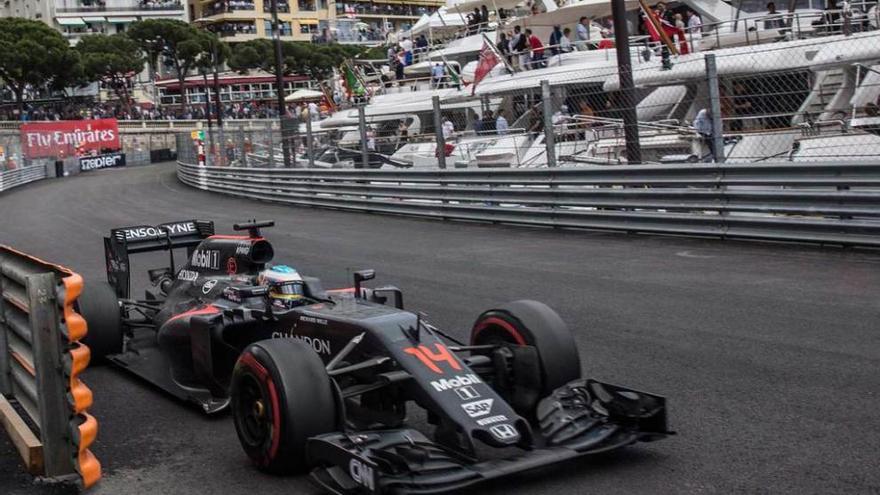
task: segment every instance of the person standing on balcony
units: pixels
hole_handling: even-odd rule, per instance
[[[552,55],[558,55],[560,52],[560,46],[562,36],[562,32],[559,25],[555,25],[551,34],[548,41],[549,48]]]
[[[404,65],[407,66],[411,65],[413,61],[413,54],[412,52],[413,48],[413,44],[411,40],[407,37],[403,37],[399,44],[404,53]]]
[[[455,131],[454,125],[451,121],[447,115],[443,121],[441,130],[444,140],[448,141],[452,139]]]
[[[700,34],[702,31],[702,21],[699,15],[695,13],[695,11],[688,9],[686,12],[687,19],[687,23],[688,31],[692,34]]]
[[[518,65],[521,70],[528,70],[529,55],[527,49],[528,43],[525,35],[521,31],[521,27],[517,25],[514,28],[514,32],[510,42],[511,52],[518,55],[517,57]]]
[[[579,50],[588,50],[588,43],[590,39],[590,22],[588,17],[582,16],[576,26],[576,40],[577,46]]]
[[[445,70],[442,64],[438,62],[432,68],[431,72],[432,76],[432,80],[434,88],[442,88],[444,85]]]
[[[565,28],[562,33],[563,33],[559,41],[559,48],[562,53],[572,52],[573,48],[571,40],[570,41],[571,32],[570,28]]]
[[[768,12],[764,21],[764,29],[767,30],[776,29],[780,29],[785,27],[785,22],[782,16],[777,12],[775,2],[769,2],[766,7]]]
[[[539,39],[530,29],[526,29],[525,34],[527,38],[530,49],[532,53],[531,59],[532,69],[535,69],[544,67],[544,46]]]
[[[483,31],[487,30],[489,21],[489,12],[487,6],[483,4],[480,11],[481,17],[482,29]]]
[[[707,108],[702,108],[697,114],[693,122],[693,126],[695,130],[699,135],[701,140],[701,147],[708,150],[708,155],[711,159],[711,161],[715,161],[714,138],[714,133],[711,110]]]
[[[509,128],[508,123],[502,111],[499,110],[497,118],[495,124],[496,131],[498,135],[507,135]]]

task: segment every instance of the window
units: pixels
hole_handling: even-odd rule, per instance
[[[292,36],[291,22],[280,22],[279,27],[281,36]],[[269,20],[264,20],[264,28],[267,35],[270,35],[272,32],[272,22]]]
[[[309,34],[313,32],[317,32],[317,26],[313,26],[309,24],[300,23],[300,33],[303,34]]]

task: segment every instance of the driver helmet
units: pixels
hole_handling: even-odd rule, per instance
[[[269,290],[269,299],[272,305],[278,307],[288,309],[305,303],[304,291],[302,278],[294,268],[284,265],[276,265],[261,271],[257,278],[257,283],[263,286],[267,286]]]

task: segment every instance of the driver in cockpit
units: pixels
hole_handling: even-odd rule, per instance
[[[304,284],[302,279],[298,272],[292,267],[284,265],[277,265],[266,269],[259,273],[257,280],[258,285],[267,286],[269,290],[269,300],[273,307],[284,309],[288,309],[308,303],[304,294]]]

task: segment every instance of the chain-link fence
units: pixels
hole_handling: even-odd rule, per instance
[[[875,160],[880,156],[880,20],[875,7],[868,16],[836,11],[768,15],[680,30],[656,42],[648,36],[630,38],[630,63],[635,89],[621,91],[615,47],[610,37],[572,51],[550,46],[537,64],[517,53],[497,53],[497,63],[488,77],[474,84],[466,69],[460,78],[413,78],[385,85],[361,106],[340,110],[323,120],[307,115],[259,130],[230,127],[215,131],[202,142],[203,163],[255,167],[389,168],[460,168],[505,167],[524,168],[635,163],[660,163]],[[178,145],[182,160],[198,164],[199,141],[186,134]]]

